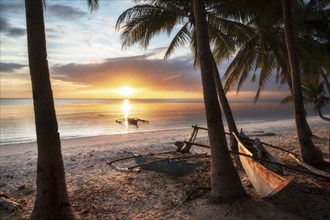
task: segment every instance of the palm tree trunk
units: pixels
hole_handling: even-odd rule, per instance
[[[239,136],[235,121],[232,112],[227,98],[224,91],[221,81],[217,66],[213,56],[212,55],[213,63],[214,78],[215,80],[216,88],[221,105],[222,108],[224,112],[228,126],[229,133],[232,134],[233,132],[238,136]],[[230,149],[236,152],[238,152],[238,145],[237,141],[233,135],[230,135]],[[234,157],[235,162],[237,167],[242,167],[238,154],[235,154]]]
[[[29,63],[32,86],[34,105],[34,109],[38,150],[37,173],[37,192],[33,211],[30,219],[76,219],[69,201],[65,178],[63,160],[61,152],[61,146],[56,117],[50,80],[47,58],[45,34],[43,11],[43,0],[25,0],[27,29]]]
[[[325,75],[324,71],[321,71],[321,75],[323,79],[324,83],[327,88],[328,92],[329,95],[330,93],[330,84],[326,74]]]
[[[285,30],[285,36],[290,66],[292,78],[293,96],[294,105],[295,111],[295,116],[296,128],[298,136],[301,154],[302,158],[305,162],[310,164],[323,162],[322,154],[314,145],[306,129],[306,120],[302,93],[300,76],[298,59],[295,53],[294,46],[293,31],[291,21],[291,11],[290,0],[282,0],[283,15]]]
[[[200,0],[194,0],[194,9],[196,21],[196,30],[198,51],[198,55],[200,60],[202,84],[203,88],[204,102],[206,113],[207,122],[209,139],[211,147],[211,178],[212,196],[217,199],[224,198],[238,198],[246,195],[246,194],[242,186],[238,175],[231,160],[226,140],[219,103],[217,97],[214,78],[212,55],[209,44],[207,25],[204,1]]]
[[[279,53],[278,54],[277,50],[273,50],[277,60],[279,63],[284,72],[292,97],[293,95],[292,79],[291,77],[287,70],[287,66],[285,65],[283,60]],[[313,134],[306,120],[303,121],[307,134],[308,135],[312,137],[313,135]]]

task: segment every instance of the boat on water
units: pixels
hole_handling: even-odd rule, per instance
[[[120,124],[122,124],[126,122],[128,123],[126,124],[132,125],[136,125],[137,127],[138,123],[138,122],[149,123],[149,121],[147,120],[142,119],[138,118],[125,118],[121,119],[117,119],[116,122]]]
[[[250,181],[257,192],[261,196],[259,197],[265,198],[273,195],[280,191],[284,188],[294,179],[291,175],[286,178],[265,167],[264,165],[258,162],[255,158],[257,158],[253,154],[243,142],[233,133],[233,134],[238,142],[238,149],[240,154],[243,154],[239,156],[243,167]]]

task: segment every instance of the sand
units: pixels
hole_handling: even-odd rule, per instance
[[[261,199],[256,193],[243,171],[239,171],[243,185],[249,195],[249,199],[243,199],[229,203],[214,203],[210,201],[209,181],[209,169],[207,165],[197,172],[181,177],[172,177],[165,174],[143,170],[139,173],[131,173],[119,172],[108,166],[107,161],[129,156],[131,152],[143,154],[144,153],[176,150],[175,141],[185,140],[189,135],[192,129],[187,127],[186,129],[165,130],[69,139],[62,140],[62,150],[70,199],[74,209],[81,219],[228,219],[330,219],[328,211],[330,204],[330,181],[308,175],[287,170],[284,175],[290,175],[295,177],[292,183],[277,195],[267,199]],[[0,184],[0,197],[5,197],[21,205],[21,209],[10,214],[3,214],[3,219],[27,219],[32,210],[36,191],[35,183],[37,151],[36,143],[25,143],[0,146],[0,171],[1,175]],[[264,142],[283,147],[288,150],[299,153],[293,120],[283,120],[277,121],[238,125],[249,135],[253,138],[258,137]],[[316,138],[312,141],[324,152],[324,156],[328,159],[329,145],[329,123],[313,116],[308,121]],[[284,163],[296,166],[295,162],[283,152],[267,148],[271,153]],[[207,144],[207,132],[200,131],[196,142]],[[205,149],[194,147],[193,152],[209,152]],[[119,165],[134,165],[133,160]],[[201,190],[193,190],[199,187]]]

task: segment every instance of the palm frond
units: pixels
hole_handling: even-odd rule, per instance
[[[191,40],[191,36],[189,28],[190,24],[188,21],[177,33],[172,40],[164,56],[164,59],[167,59],[174,51],[176,49],[181,46],[185,45],[187,43]]]
[[[88,5],[91,11],[92,12],[98,10],[99,6],[98,2],[100,1],[97,0],[88,0]]]
[[[174,28],[177,23],[183,22],[183,18],[176,16],[175,13],[160,7],[151,5],[138,5],[126,10],[120,15],[118,19],[116,24],[116,28],[119,29],[123,23],[125,23],[121,36],[123,48],[131,46],[136,43],[138,43],[144,48],[148,47],[151,38],[159,34],[164,32],[169,35]]]
[[[194,66],[195,68],[199,66],[200,64],[198,56],[197,45],[196,30],[194,26],[193,25],[191,33],[191,37],[190,48],[194,58]]]
[[[284,98],[284,99],[280,101],[280,105],[289,104],[287,103],[292,103],[293,102],[293,98],[291,95]]]
[[[261,90],[263,89],[272,73],[273,66],[272,65],[272,58],[269,56],[264,56],[263,66],[262,66],[260,74],[258,87],[254,100],[255,103],[259,98]]]

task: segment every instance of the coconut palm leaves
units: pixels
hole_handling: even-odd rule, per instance
[[[277,70],[277,77],[280,81],[284,81],[288,77],[285,77],[287,70],[287,63],[285,57],[285,45],[282,43],[284,38],[281,18],[278,13],[279,7],[275,0],[270,2],[271,6],[264,7],[263,12],[255,12],[244,24],[250,28],[250,30],[247,34],[246,40],[237,44],[237,53],[224,75],[227,80],[225,87],[226,91],[232,88],[237,82],[237,92],[239,92],[242,86],[251,75],[251,81],[257,81],[258,78],[256,73],[260,73],[259,76],[257,94],[256,92],[255,101],[259,98],[261,90],[263,89],[274,70]]]
[[[304,85],[302,85],[303,93],[306,101],[313,104],[313,109],[315,113],[319,114],[320,117],[324,120],[330,121],[330,118],[324,117],[321,111],[323,107],[324,107],[330,102],[330,98],[325,96],[324,87],[322,82],[318,84],[314,83],[314,84],[309,82]]]
[[[281,8],[277,1],[270,1],[271,6],[264,7],[263,11],[254,11],[247,21],[245,19],[245,24],[253,29],[245,42],[237,45],[238,51],[224,76],[227,80],[225,87],[227,91],[237,84],[237,92],[239,92],[244,82],[249,78],[253,81],[258,80],[258,89],[255,97],[255,101],[259,98],[261,89],[265,86],[269,78],[276,69],[276,80],[281,84],[287,82],[292,92],[292,83],[288,67],[288,58],[286,53],[286,49],[283,28],[283,23],[280,10]],[[300,1],[295,1],[292,7],[295,13],[294,20],[294,31],[296,38],[296,48],[303,74],[312,74],[317,75],[322,72],[328,73],[330,67],[329,58],[329,48],[327,45],[330,38],[329,32],[330,28],[329,15],[329,9],[325,10],[323,4],[319,4],[317,8],[314,3],[306,4]],[[259,80],[256,76],[256,72],[260,73]]]
[[[129,47],[138,42],[143,48],[147,48],[151,39],[155,36],[163,32],[170,34],[173,29],[177,23],[183,23],[183,17],[177,16],[174,12],[169,10],[165,10],[161,7],[156,5],[149,5],[145,4],[135,6],[127,10],[121,14],[117,21],[116,27],[119,28],[122,23],[126,23],[122,32],[121,36],[123,47]]]
[[[302,90],[304,98],[305,103],[309,103],[313,105],[313,111],[317,114],[324,120],[330,121],[330,118],[325,117],[322,113],[322,109],[327,106],[327,105],[330,101],[330,98],[326,96],[326,93],[324,89],[324,82],[321,82],[321,83],[309,81],[310,82],[303,83],[302,86]],[[286,97],[281,101],[281,104],[287,104],[293,102],[293,98],[291,95]]]
[[[169,36],[174,30],[179,29],[174,36],[166,52],[164,57],[168,58],[176,49],[185,45],[190,44],[193,55],[196,55],[196,41],[194,19],[194,13],[191,1],[186,0],[180,1],[167,1],[156,0],[152,1],[142,1],[150,4],[137,5],[127,10],[121,14],[117,21],[116,28],[118,29],[122,28],[123,30],[121,36],[124,49],[138,43],[144,48],[148,47],[150,40],[155,36],[161,33],[167,33]],[[223,19],[215,14],[215,8],[209,7],[208,14],[208,24],[210,40],[210,45],[214,53],[217,60],[231,56],[235,50],[235,42],[232,36],[243,35],[246,31],[247,27],[235,21]]]
[[[233,87],[237,82],[237,92],[239,92],[242,86],[246,81],[252,72],[251,81],[257,81],[256,71],[259,71],[260,73],[257,92],[255,98],[256,101],[259,98],[260,92],[264,87],[270,77],[273,73],[274,68],[280,70],[281,66],[277,60],[280,56],[277,54],[282,54],[281,48],[284,48],[275,38],[270,46],[264,40],[264,35],[261,33],[252,37],[247,41],[244,44],[237,53],[233,60],[230,64],[225,73],[224,76],[227,80],[225,87],[227,91]],[[272,45],[280,45],[276,47]],[[281,64],[285,67],[285,63]]]

